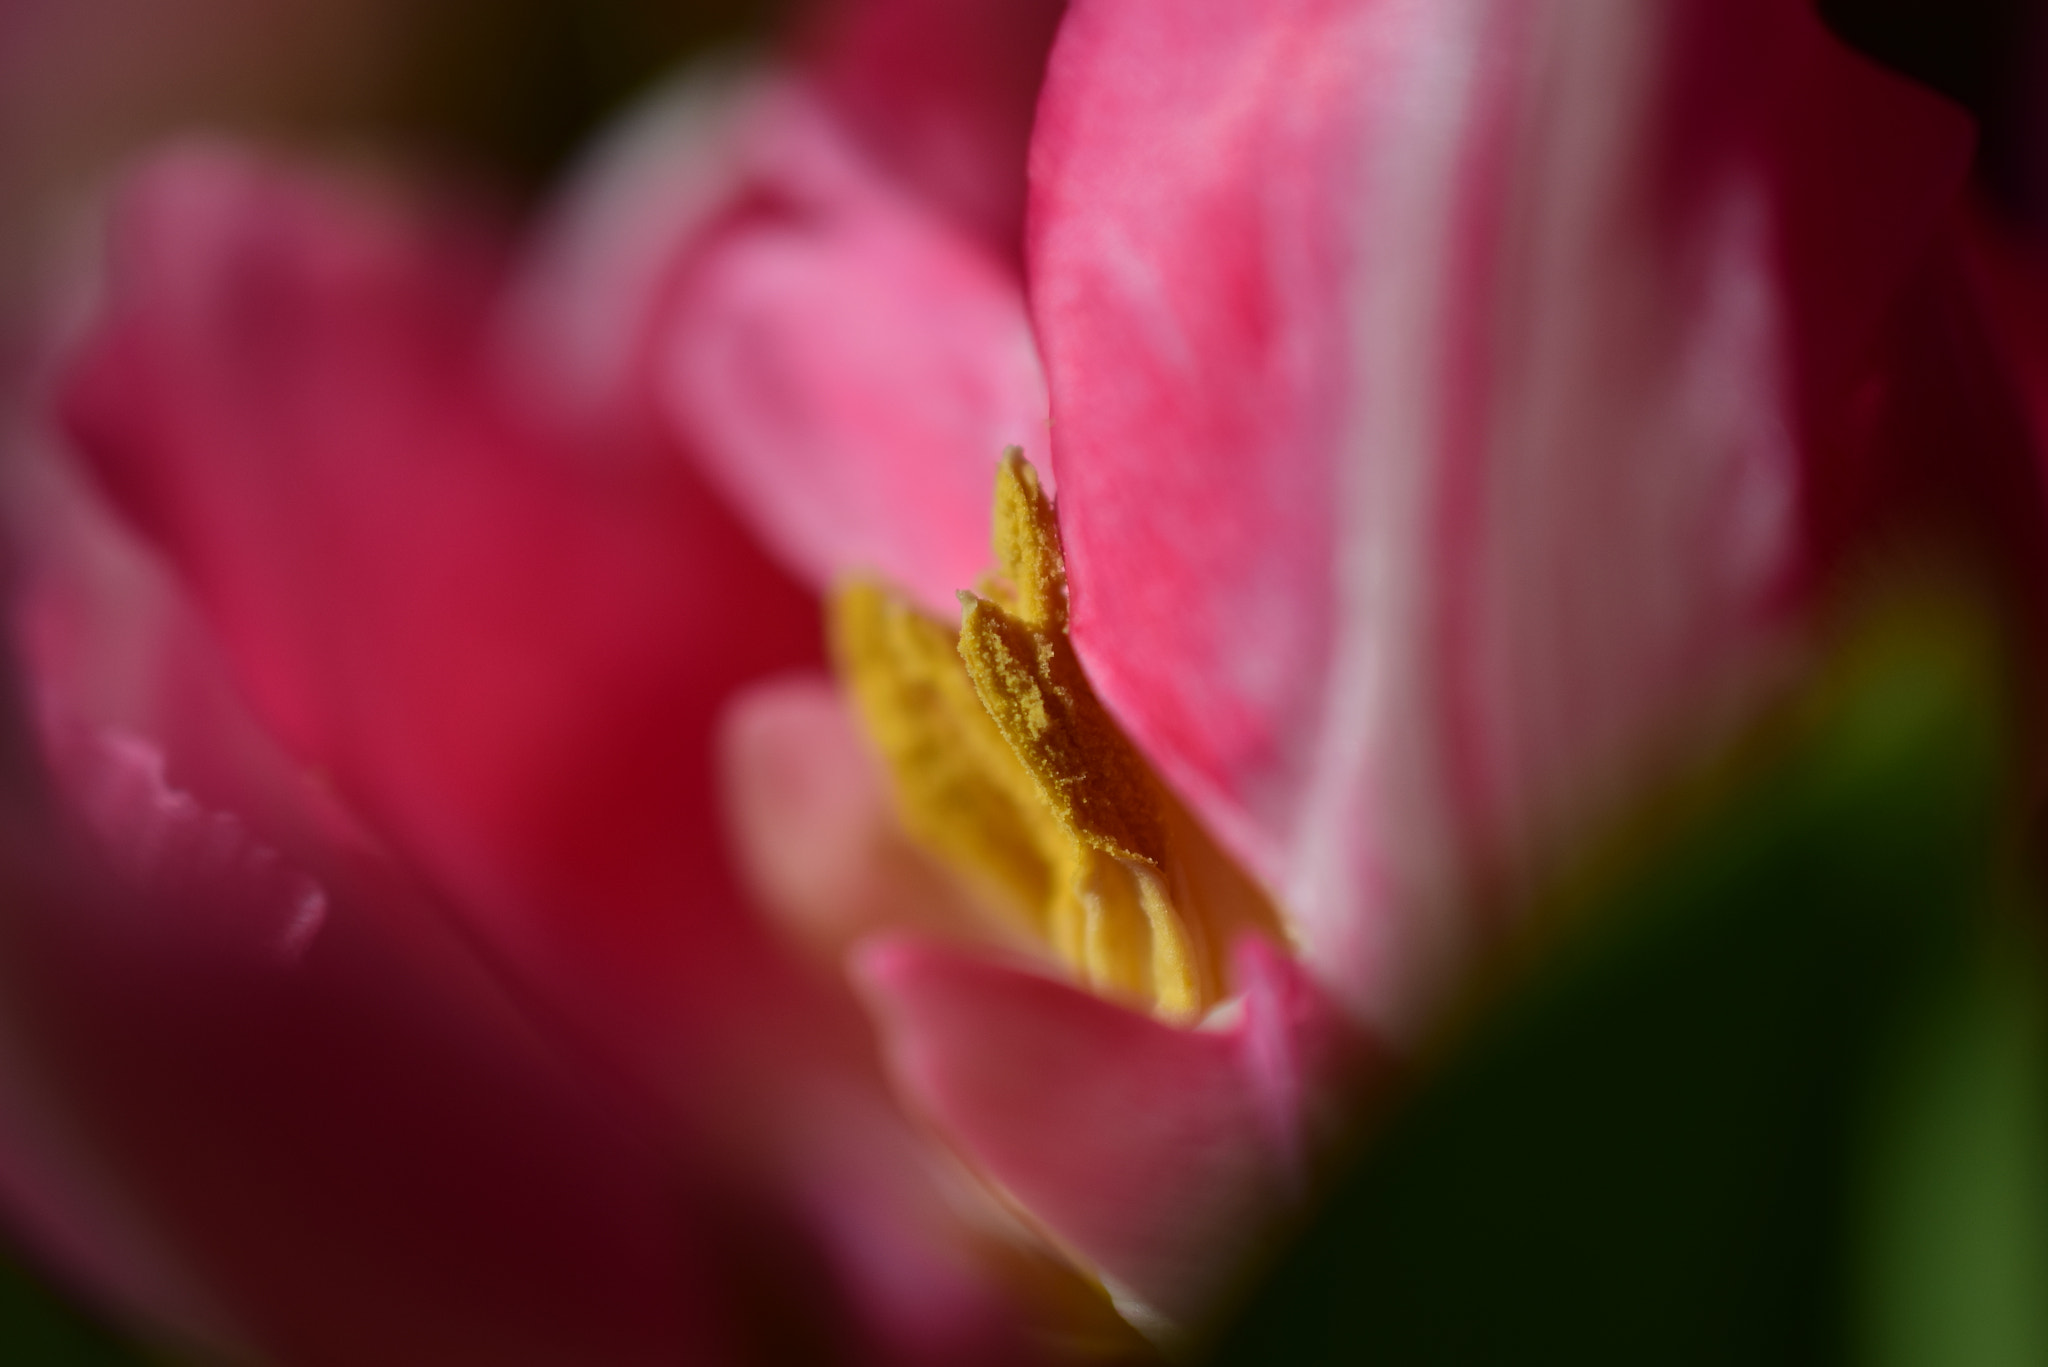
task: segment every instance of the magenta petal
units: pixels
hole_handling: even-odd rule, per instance
[[[1970,140],[1961,114],[1846,53],[1792,0],[1582,4],[1082,0],[1070,13],[1051,62],[1033,149],[1030,259],[1034,313],[1048,370],[1077,645],[1099,690],[1151,759],[1294,913],[1314,962],[1366,1010],[1403,1016],[1469,931],[1436,914],[1478,869],[1511,874],[1628,779],[1676,726],[1756,676],[1807,569],[1800,514],[1808,451],[1959,181]]]
[[[65,413],[81,450],[121,511],[171,560],[215,631],[241,685],[281,744],[429,871],[513,958],[611,1016],[614,1038],[661,1050],[680,1012],[715,1014],[722,993],[741,994],[737,964],[765,961],[726,878],[712,786],[712,724],[725,694],[760,671],[816,659],[815,612],[678,462],[617,463],[530,420],[489,364],[494,258],[475,238],[438,229],[355,187],[326,183],[217,148],[172,153],[144,173],[116,216],[108,299],[71,373]],[[704,992],[678,989],[701,972]]]
[[[230,1331],[270,1360],[312,1364],[648,1364],[747,1357],[758,1329],[733,1312],[751,1297],[804,1281],[805,1249],[774,1201],[729,1170],[714,1187],[710,1168],[635,1130],[630,1110],[521,1024],[519,1011],[492,992],[463,949],[422,922],[400,937],[362,898],[390,895],[357,883],[338,895],[327,925],[295,964],[234,951],[181,919],[209,911],[192,879],[169,896],[157,868],[148,891],[84,878],[49,857],[66,842],[16,819],[0,862],[5,888],[5,1022],[48,1083],[42,1119],[66,1126],[79,1161]],[[832,1314],[830,1287],[806,1285],[826,1316]]]
[[[816,1355],[843,1334],[937,1361],[988,1359],[1010,1326],[893,1113],[851,1000],[780,953],[735,886],[715,791],[714,721],[731,692],[765,672],[818,659],[816,604],[780,574],[673,452],[611,451],[607,436],[541,421],[494,366],[496,279],[490,251],[364,191],[217,148],[194,148],[157,161],[121,206],[106,297],[68,376],[66,419],[100,486],[174,571],[212,639],[194,643],[179,612],[129,635],[150,606],[81,586],[63,554],[35,569],[21,633],[55,711],[162,739],[169,774],[126,740],[61,764],[102,855],[128,853],[121,912],[19,958],[51,994],[0,992],[24,1005],[109,1162],[283,1360],[317,1362],[629,1362]],[[249,793],[249,833],[294,857],[326,894],[326,916],[308,946],[291,939],[293,878],[210,894],[223,867],[186,836],[236,828],[184,792]],[[182,656],[218,652],[261,725],[180,696],[101,697],[102,662],[136,693],[191,684]],[[253,842],[229,849],[226,870],[271,871]],[[288,756],[283,775],[241,765],[244,734],[265,762]],[[817,1310],[808,1322],[754,1314],[792,1301]],[[169,831],[171,859],[128,857]],[[300,801],[341,814],[343,831],[292,807]]]
[[[1301,1193],[1311,1139],[1304,1128],[1352,1056],[1343,1030],[1289,960],[1262,947],[1248,947],[1239,965],[1253,982],[1236,1021],[1221,1029],[1181,1030],[1033,973],[927,942],[901,938],[871,946],[859,962],[901,1085],[972,1161],[1064,1245],[1098,1269],[1113,1289],[1145,1309],[1185,1324],[1206,1312],[1264,1222]]]
[[[58,781],[68,789],[69,807],[81,816],[107,867],[144,899],[163,908],[163,915],[184,917],[194,938],[208,937],[290,964],[304,955],[326,919],[329,901],[324,888],[263,842],[231,813],[210,810],[166,781],[164,753],[142,737],[118,733],[74,731],[59,738],[53,763]]]
[[[780,553],[816,585],[852,569],[881,574],[943,613],[988,565],[988,511],[996,464],[1005,447],[1017,444],[1043,463],[1046,397],[1017,279],[990,251],[884,181],[810,97],[793,88],[765,104],[754,126],[752,162],[723,221],[693,245],[655,339],[652,365],[661,405],[719,485]]]
[[[107,621],[79,619],[84,598],[57,565],[41,565],[26,643],[52,792],[22,757],[25,719],[6,706],[0,928],[4,1198],[42,1248],[149,1326],[274,1360],[313,1363],[646,1363],[739,1355],[751,1330],[730,1320],[730,1226],[782,1219],[787,1228],[769,1244],[797,1264],[812,1258],[781,1205],[747,1172],[726,1170],[713,1197],[681,1158],[696,1136],[664,1136],[556,1042],[539,1037],[430,899],[346,841],[318,846],[317,876],[231,812],[194,798],[151,740],[82,723],[110,700],[70,692],[98,645],[82,639],[96,630],[130,636],[116,660],[143,686],[191,688],[190,663],[146,658],[187,649],[174,621],[147,623],[146,601]],[[221,786],[266,795],[262,824],[300,838],[332,833],[319,812],[286,809],[316,793],[265,771],[270,755],[240,751],[220,706],[168,691],[155,701]]]

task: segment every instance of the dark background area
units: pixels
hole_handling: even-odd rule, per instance
[[[59,197],[167,129],[199,124],[249,130],[462,172],[519,199],[537,195],[595,130],[692,53],[738,45],[767,46],[802,28],[811,0],[175,0],[16,0],[0,10],[0,220],[22,219],[30,206]],[[2048,168],[2048,125],[2048,0],[1816,0],[1823,17],[1852,45],[1966,104],[1982,120],[1984,180],[2001,204],[2048,225]],[[10,230],[0,221],[0,256]]]
[[[1818,0],[1822,17],[1847,41],[1881,62],[1927,83],[1969,108],[1980,120],[1979,176],[1988,193],[2006,210],[2048,231],[2048,81],[2048,5],[2038,0]]]
[[[541,185],[588,134],[684,55],[713,45],[762,40],[801,21],[801,0],[435,0],[415,8],[408,59],[398,74],[390,114],[394,131],[481,161],[522,186]],[[1932,86],[1972,110],[1982,125],[1981,171],[1988,189],[2007,207],[2048,223],[2048,34],[2048,5],[2039,0],[1818,0],[1822,17],[1847,41],[1871,56]]]
[[[479,163],[523,187],[541,186],[588,134],[684,55],[713,45],[762,40],[801,21],[802,0],[432,0],[414,7],[387,114],[391,132]],[[1873,57],[1934,87],[1974,111],[1983,126],[1982,171],[1987,187],[2006,206],[2048,224],[2048,38],[2048,5],[2039,0],[1818,0],[1822,16],[1844,39]]]
[[[383,97],[366,114],[376,133],[485,170],[515,187],[533,189],[543,185],[593,130],[689,53],[735,43],[764,43],[802,23],[804,0],[427,0],[405,9]],[[1822,17],[1842,38],[1883,63],[1923,81],[1971,109],[1983,125],[1982,166],[1985,181],[2002,202],[2048,220],[2048,175],[2032,170],[2048,157],[2048,100],[2041,88],[2048,73],[2048,5],[2039,0],[1817,0]]]
[[[799,0],[432,0],[413,11],[387,114],[395,134],[461,160],[475,160],[520,188],[537,191],[597,128],[689,54],[730,44],[764,44],[798,21]]]
[[[385,106],[374,120],[396,140],[471,166],[517,192],[537,193],[590,133],[689,53],[720,45],[767,42],[803,24],[802,0],[433,0],[412,7]],[[2041,0],[1817,0],[1822,17],[1845,40],[1879,61],[1924,82],[1970,109],[1981,122],[1980,179],[1990,197],[2007,212],[2048,233],[2048,4]]]

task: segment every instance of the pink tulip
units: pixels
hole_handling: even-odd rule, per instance
[[[1772,682],[1838,555],[1840,492],[1883,444],[1861,417],[1969,153],[1962,116],[1843,51],[1795,0],[1521,4],[1316,0],[1008,0],[859,0],[782,71],[698,73],[614,136],[527,250],[456,214],[219,146],[184,146],[145,168],[111,214],[108,278],[62,384],[69,457],[22,483],[18,730],[8,767],[0,1183],[55,1257],[186,1336],[294,1363],[625,1362],[845,1356],[985,1362],[1040,1353],[1048,1312],[1018,1289],[1058,1248],[1154,1335],[1199,1323],[1266,1223],[1307,1191],[1319,1148],[1490,939],[1512,898],[1584,829]],[[904,843],[861,735],[824,672],[815,593],[858,571],[943,617],[988,568],[991,484],[1014,445],[1056,491],[1075,652],[1139,756],[1279,909],[1283,933],[1217,947],[1228,998],[1195,1026],[1089,991],[1043,952],[972,921],[963,893]],[[854,995],[800,943],[853,950]]]
[[[1175,1321],[1200,1317],[1216,1287],[1215,1246],[1298,1183],[1338,1012],[1403,1039],[1499,927],[1496,914],[1598,814],[1731,721],[1796,658],[1801,625],[1838,558],[1857,473],[1884,462],[1881,436],[1856,427],[1967,162],[1971,134],[1958,111],[1845,51],[1799,3],[1616,5],[1177,4],[1080,0],[1061,26],[1033,133],[1023,310],[1045,361],[1051,432],[1026,427],[984,275],[940,274],[966,234],[907,272],[884,238],[853,233],[868,193],[779,157],[765,175],[799,178],[806,286],[780,295],[741,283],[787,224],[725,224],[700,269],[732,274],[675,302],[645,345],[655,404],[710,449],[714,479],[816,585],[849,568],[881,573],[931,609],[972,581],[965,533],[996,442],[965,443],[971,421],[905,425],[941,397],[984,395],[981,418],[1049,467],[1070,573],[1073,642],[1096,690],[1148,761],[1282,907],[1309,976],[1280,987],[1252,972],[1235,1026],[1190,1034],[950,949],[887,941],[861,960],[903,1087],[963,1150],[1133,1304]],[[872,298],[859,348],[833,361],[825,305]]]
[[[191,144],[154,158],[111,210],[106,279],[61,377],[65,457],[26,467],[15,504],[24,561],[16,630],[26,679],[11,774],[9,967],[7,1187],[43,1244],[75,1274],[200,1344],[292,1363],[658,1362],[856,1355],[943,1361],[1026,1356],[1009,1284],[1049,1259],[917,1137],[892,1105],[847,990],[781,949],[735,885],[718,806],[713,723],[738,684],[821,658],[816,611],[656,434],[622,413],[575,413],[522,387],[515,334],[531,289],[495,227],[357,179],[309,174],[224,145]],[[1027,1272],[991,1272],[989,1246]]]

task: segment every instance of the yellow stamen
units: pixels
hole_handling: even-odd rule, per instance
[[[914,839],[1014,913],[1088,984],[1102,992],[1145,1002],[1168,1019],[1192,1019],[1227,990],[1218,956],[1231,932],[1250,926],[1275,934],[1277,921],[1263,897],[1175,804],[1093,694],[1068,637],[1064,560],[1055,517],[1030,465],[1013,449],[998,470],[993,538],[999,574],[962,598],[963,614],[958,636],[887,589],[859,581],[840,588],[831,605],[839,666],[891,773],[899,812]]]
[[[1050,818],[1038,806],[1029,779],[979,701],[959,662],[956,633],[880,586],[855,581],[839,588],[831,603],[832,643],[840,672],[893,781],[897,809],[910,835],[949,866],[968,875],[988,898],[1040,934],[1053,890],[1053,861],[1061,844]]]

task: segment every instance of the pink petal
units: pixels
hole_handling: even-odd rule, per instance
[[[1381,1018],[1407,1017],[1470,930],[1443,913],[1483,870],[1512,875],[1612,793],[1684,722],[1753,682],[1808,569],[1800,516],[1806,459],[1963,172],[1970,136],[1959,112],[1850,56],[1791,0],[1547,4],[1080,0],[1055,46],[1033,149],[1030,268],[1053,405],[1077,644],[1098,688],[1153,761],[1290,908],[1320,970]]]
[[[646,1363],[755,1357],[763,1331],[734,1308],[799,1283],[820,1308],[820,1333],[854,1327],[783,1202],[746,1168],[710,1161],[694,1135],[657,1137],[633,1102],[555,1042],[542,1040],[424,895],[381,859],[331,847],[316,870],[296,867],[235,816],[193,800],[148,741],[54,723],[43,738],[57,791],[43,790],[27,754],[26,720],[11,705],[0,712],[9,743],[0,776],[0,882],[8,891],[0,921],[0,1034],[10,1042],[0,1110],[64,1141],[70,1186],[33,1192],[34,1228],[156,1266],[140,1290],[119,1269],[95,1288],[210,1344],[233,1343],[267,1360],[313,1363]],[[315,935],[301,921],[310,895],[320,901]],[[82,1259],[87,1275],[109,1275],[104,1256]]]
[[[723,803],[742,874],[757,905],[774,916],[791,937],[836,964],[852,942],[886,928],[906,929],[963,939],[982,929],[987,940],[999,940],[1003,929],[913,846],[904,835],[877,765],[838,685],[824,675],[791,675],[764,681],[738,693],[720,721],[719,754]]]
[[[355,189],[318,183],[217,148],[168,155],[141,177],[117,216],[109,299],[72,372],[66,412],[79,446],[119,507],[176,564],[221,640],[237,677],[278,739],[433,874],[511,956],[611,1017],[617,1038],[666,1048],[679,1012],[715,1014],[722,996],[744,995],[731,969],[767,962],[724,877],[711,788],[711,720],[728,690],[763,670],[816,657],[814,613],[682,468],[594,463],[527,418],[485,365],[484,328],[494,275],[478,239],[422,225]]]
[[[818,1334],[879,1337],[900,1361],[1000,1360],[1012,1331],[981,1270],[962,1255],[955,1215],[935,1198],[911,1138],[860,1074],[817,1079],[817,1061],[786,1034],[763,1045],[787,1077],[749,1093],[729,1086],[691,1103],[721,1113],[713,1124],[591,1089],[589,1060],[554,1058],[574,1031],[542,1047],[519,1022],[536,1002],[499,1000],[486,971],[446,933],[444,911],[365,864],[365,843],[322,813],[290,810],[325,795],[278,780],[221,715],[232,703],[189,697],[208,680],[176,676],[190,661],[151,662],[177,623],[139,623],[151,606],[136,602],[107,621],[78,620],[86,595],[43,565],[31,647],[45,712],[107,705],[93,690],[75,699],[69,685],[123,672],[167,690],[153,710],[175,721],[217,786],[260,797],[263,828],[289,832],[323,871],[317,882],[234,817],[181,792],[150,741],[52,723],[53,765],[76,810],[80,856],[120,879],[122,900],[100,912],[66,962],[34,967],[69,1002],[97,1000],[96,979],[138,956],[159,980],[147,994],[122,991],[103,1009],[138,1013],[132,1028],[155,1040],[182,1031],[184,1011],[235,1017],[293,992],[328,954],[328,884],[343,888],[350,943],[371,939],[376,951],[346,987],[373,1013],[411,985],[466,1038],[465,1011],[504,1017],[475,1047],[497,1047],[491,1070],[539,1070],[543,1093],[564,1064],[584,1077],[568,1099],[635,1145],[649,1190],[632,1199],[663,1221],[680,1221],[689,1258],[767,1260],[762,1274],[798,1282],[739,1291],[684,1267],[605,1273],[657,1283],[682,1276],[684,1301],[699,1291],[718,1301],[822,1296]],[[410,1087],[415,1051],[392,1051],[382,1073],[375,1038],[364,1061],[338,1065],[324,1052],[291,1089],[267,1081],[228,1095],[213,1122],[236,1127],[234,1140],[205,1139],[209,1153],[298,1122],[294,1107],[352,1108],[332,1159],[281,1153],[254,1212],[205,1169],[155,1166],[159,1148],[178,1145],[188,1118],[132,1113],[123,1047],[98,1024],[76,1050],[51,1059],[52,1026],[30,1010],[28,1062],[0,1056],[0,1193],[42,1245],[101,1294],[207,1343],[265,1334],[378,1342],[376,1361],[493,1360],[505,1347],[450,1347],[437,1336],[472,1332],[462,1326],[410,1326],[410,1297],[452,1297],[446,1313],[531,1332],[514,1312],[470,1307],[465,1298],[499,1293],[435,1280],[394,1292],[376,1283],[403,1274],[419,1243],[519,1238],[500,1216],[479,1231],[462,1211],[421,1211],[425,1225],[336,1234],[326,1188],[377,1206],[383,1145],[422,1149],[420,1164],[444,1161],[435,1119],[413,1107],[361,1107],[360,1091]],[[309,1268],[249,1270],[232,1240],[335,1242]],[[681,1324],[675,1351],[717,1357],[729,1326]],[[325,1318],[357,1315],[360,1296],[398,1307],[394,1322],[336,1332]],[[684,1189],[704,1182],[720,1193],[706,1209],[678,1206],[669,1162],[684,1163]],[[572,1255],[632,1260],[632,1248],[606,1252],[601,1228],[569,1239]],[[81,1087],[106,1086],[120,1121],[72,1106]],[[212,1046],[181,1068],[239,1068],[232,1050]],[[543,1253],[493,1248],[484,1265],[521,1267]],[[614,1361],[586,1325],[562,1330],[593,1339],[574,1361]],[[461,1175],[499,1160],[467,1139]],[[285,1284],[300,1276],[339,1285],[333,1296]],[[548,1315],[575,1321],[585,1310],[573,1293]],[[533,1117],[517,1113],[493,1122],[526,1136]],[[319,925],[306,924],[307,891],[319,897]],[[129,1149],[129,1128],[151,1151],[145,1163]],[[367,1170],[348,1169],[349,1154],[369,1154]],[[290,1191],[295,1174],[322,1194]],[[94,630],[126,641],[79,641]],[[855,1305],[822,1314],[838,1294]],[[0,994],[19,1011],[38,1001]],[[66,1090],[51,1102],[45,1073]],[[574,1215],[603,1225],[604,1208]]]
[[[831,74],[850,75],[826,42],[818,84],[718,70],[688,72],[617,131],[577,181],[530,267],[517,308],[514,344],[527,387],[567,414],[667,428],[785,563],[816,586],[856,569],[890,578],[943,614],[988,565],[987,522],[995,465],[1004,447],[1018,444],[1044,462],[1045,387],[1024,309],[1012,244],[991,246],[879,158],[874,128],[851,121]],[[910,11],[887,0],[853,10],[840,37],[855,47],[908,40]],[[979,8],[964,7],[946,31],[977,27]],[[1004,173],[1021,189],[1021,156]],[[899,91],[921,110],[914,82]]]
[[[241,952],[274,944],[265,895],[169,898],[157,874],[212,874],[219,861],[130,859],[140,903],[108,945],[50,971],[82,987],[80,1039],[54,1069],[90,1089],[85,1129],[304,1361],[466,1361],[468,1329],[442,1324],[438,1285],[394,1296],[391,1322],[334,1332],[335,1360],[303,1326],[381,1292],[370,1267],[421,1280],[401,1193],[366,1200],[358,1222],[348,1154],[361,1149],[371,1180],[399,1149],[406,1181],[454,1183],[451,1233],[431,1224],[423,1257],[457,1259],[498,1181],[529,1183],[572,1257],[621,1204],[688,1265],[652,1275],[703,1301],[682,1337],[713,1361],[732,1351],[809,1353],[812,1334],[889,1343],[906,1360],[998,1360],[1014,1331],[890,1109],[853,1006],[836,985],[805,974],[762,932],[727,862],[715,787],[714,721],[733,689],[769,669],[816,659],[813,608],[672,458],[619,460],[544,424],[501,388],[486,362],[488,263],[361,194],[217,150],[191,150],[160,163],[129,198],[108,303],[71,375],[68,415],[100,481],[173,563],[273,737],[237,712],[210,665],[213,649],[148,558],[74,507],[37,544],[22,634],[56,715],[176,738],[158,772],[132,742],[85,749],[71,788],[93,806],[100,840],[225,826],[190,790],[243,795],[252,838],[310,861],[329,896],[301,978],[271,981],[289,955]],[[527,1246],[479,1258],[530,1302],[488,1335],[500,1360],[643,1360],[645,1354],[573,1351],[548,1317],[583,1313]],[[335,1264],[270,1269],[261,1245],[334,1224]],[[817,1322],[757,1323],[750,1306],[815,1305]],[[138,1079],[189,1079],[199,1120]],[[519,1170],[519,1144],[556,1146],[532,1160],[563,1166],[561,1180]],[[339,1147],[310,1159],[286,1140],[317,1129]],[[155,976],[124,997],[93,977],[143,971]],[[351,993],[368,1003],[358,1040],[328,1038],[348,1025]],[[445,1314],[490,1321],[458,1285]],[[244,1201],[227,1168],[249,1162],[262,1174]],[[646,1318],[626,1305],[616,1332],[630,1344]],[[517,1140],[502,1162],[470,1129]],[[868,1287],[917,1279],[916,1303]],[[545,1071],[573,1053],[566,1099]],[[406,1316],[418,1318],[418,1359],[398,1340]],[[582,1157],[597,1146],[595,1191],[583,1190]]]
[[[429,899],[356,844],[321,845],[317,872],[281,853],[234,814],[194,799],[152,741],[75,722],[110,705],[105,688],[71,694],[81,666],[201,693],[175,619],[127,584],[125,609],[106,623],[65,619],[86,602],[78,565],[36,564],[27,641],[54,793],[39,790],[11,734],[0,857],[6,980],[0,987],[0,1034],[10,1042],[0,1088],[10,1142],[7,1199],[40,1241],[117,1304],[206,1343],[238,1343],[282,1360],[313,1362],[653,1362],[737,1353],[749,1328],[728,1323],[728,1202],[770,1219],[778,1202],[762,1192],[705,1199],[679,1191],[674,1140],[660,1143],[623,1096],[593,1085],[588,1069],[535,1036]],[[288,810],[293,794],[220,723],[229,703],[170,694],[154,701],[207,759],[218,783],[265,795],[264,826],[304,837],[332,832],[320,812]],[[725,1185],[756,1186],[759,1178],[728,1169]],[[18,1192],[22,1157],[39,1185]],[[91,633],[131,635],[120,651]],[[8,708],[0,724],[17,733],[24,720]],[[34,1151],[61,1141],[59,1165]],[[804,1256],[791,1227],[787,1255]]]
[[[696,239],[722,212],[738,178],[745,174],[748,143],[743,133],[772,83],[746,69],[712,64],[686,69],[612,124],[579,163],[525,252],[508,311],[505,345],[520,385],[569,424],[628,426],[650,422],[648,349],[666,311],[672,276]],[[627,447],[626,455],[674,454]]]
[[[165,570],[55,452],[15,449],[19,479],[6,508],[21,575],[13,595],[13,642],[42,728],[75,758],[86,749],[84,769],[71,769],[74,799],[80,796],[76,780],[100,764],[89,753],[101,736],[145,737],[194,798],[210,807],[263,813],[268,828],[262,838],[296,847],[363,843],[345,811],[256,724],[204,625]],[[287,828],[286,817],[305,820],[302,828]]]
[[[995,467],[1005,447],[1017,444],[1043,461],[1046,396],[1016,277],[994,254],[885,181],[811,98],[793,87],[764,105],[752,129],[753,151],[724,219],[692,244],[654,342],[653,365],[662,409],[720,487],[782,557],[815,585],[852,569],[880,574],[943,613],[988,565],[988,514]]]
[[[184,917],[195,938],[205,936],[291,964],[304,956],[327,917],[327,890],[258,838],[232,813],[211,810],[167,782],[163,752],[141,736],[62,727],[53,743],[56,778],[67,790],[68,806],[82,818],[107,866],[140,897],[163,908],[165,914]]]
[[[1066,0],[850,0],[827,9],[810,67],[821,89],[873,157],[1008,258],[1018,250],[1023,218],[1025,155],[1045,61]]]
[[[166,885],[167,868],[105,884],[51,858],[69,842],[15,811],[0,864],[6,887],[4,1019],[47,1084],[45,1119],[63,1125],[116,1208],[133,1213],[154,1248],[266,1359],[314,1364],[631,1364],[750,1357],[762,1331],[735,1308],[802,1284],[828,1324],[835,1311],[831,1287],[805,1283],[803,1245],[785,1216],[776,1237],[777,1203],[738,1172],[717,1170],[635,1132],[632,1110],[524,1027],[457,942],[420,921],[401,939],[363,901],[400,895],[372,874],[337,886],[327,925],[294,967],[189,934],[191,916],[214,914],[206,889],[243,903],[262,895],[222,865]]]
[[[1180,1030],[1039,975],[926,942],[898,938],[865,950],[859,964],[902,1086],[971,1160],[1059,1241],[1095,1267],[1122,1298],[1183,1325],[1207,1312],[1267,1221],[1302,1192],[1316,1114],[1316,1103],[1333,1098],[1335,1081],[1358,1057],[1322,999],[1286,958],[1252,941],[1240,953],[1240,973],[1252,983],[1237,1019],[1225,1029]]]

